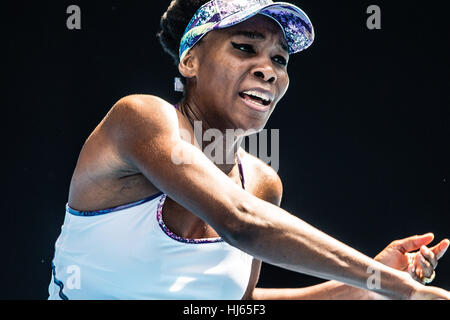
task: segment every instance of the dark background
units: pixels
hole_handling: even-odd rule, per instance
[[[446,13],[440,1],[329,1],[305,0],[293,2],[305,10],[313,21],[317,35],[315,43],[309,50],[291,57],[289,69],[291,80],[290,89],[273,114],[267,128],[280,129],[280,175],[284,184],[283,208],[342,241],[373,257],[394,239],[433,231],[437,239],[449,237],[450,185],[449,36]],[[153,1],[101,1],[7,2],[2,5],[3,36],[2,40],[4,85],[2,116],[3,153],[2,214],[2,253],[0,299],[46,299],[55,241],[62,226],[70,179],[80,150],[86,138],[117,100],[127,94],[144,93],[156,95],[176,103],[172,78],[178,74],[169,56],[164,54],[156,38],[160,18],[170,1]],[[323,281],[264,264],[260,282],[261,287],[303,287]],[[66,9],[71,3],[81,6],[82,30],[71,31],[66,28]],[[366,8],[373,3],[382,8],[382,29],[370,31],[366,26]],[[435,285],[450,289],[450,257],[444,257],[439,264]]]

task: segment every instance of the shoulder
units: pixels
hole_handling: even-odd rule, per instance
[[[244,166],[251,167],[251,172],[250,177],[255,183],[255,189],[254,194],[258,197],[275,205],[280,206],[282,198],[283,190],[283,185],[281,179],[275,170],[270,166],[260,159],[247,152],[243,149],[240,153]]]
[[[117,101],[113,108],[130,107],[134,107],[138,108],[141,106],[150,106],[148,105],[155,106],[153,107],[157,108],[160,106],[164,106],[169,104],[168,102],[158,96],[145,94],[132,94],[134,95],[130,95],[123,97]]]
[[[102,129],[117,143],[125,141],[128,143],[135,141],[136,143],[146,137],[165,134],[171,135],[178,130],[178,118],[176,109],[168,102],[156,96],[150,95],[139,95],[137,94],[124,97],[117,101],[105,117],[101,125]],[[142,139],[137,139],[139,137]]]
[[[107,118],[112,118],[122,120],[126,120],[135,116],[141,117],[143,120],[147,119],[156,121],[166,119],[164,118],[176,117],[176,110],[173,106],[163,99],[152,95],[132,95],[126,96],[117,101],[108,113]]]
[[[158,150],[170,146],[169,141],[177,142],[177,140],[172,138],[179,137],[179,119],[177,109],[166,101],[156,96],[136,94],[123,97],[114,104],[97,128],[98,134],[104,138],[110,149],[114,150],[115,154],[121,162],[131,165],[135,156],[144,153],[147,149]]]

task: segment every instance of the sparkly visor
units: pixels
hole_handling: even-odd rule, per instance
[[[274,2],[270,0],[212,0],[203,5],[195,14],[188,25],[181,40],[179,55],[181,61],[187,53],[204,35],[213,30],[226,28],[235,25],[248,19],[257,14],[264,15],[271,18],[277,22],[283,30],[290,54],[299,52],[309,47],[314,42],[314,29],[310,20],[306,14],[299,8],[292,4],[284,2]]]

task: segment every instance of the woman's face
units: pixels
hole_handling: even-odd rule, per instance
[[[208,110],[201,110],[214,122],[214,126],[219,129],[229,128],[249,130],[254,129],[259,130],[263,129],[276,105],[286,92],[289,85],[289,77],[287,71],[287,66],[289,55],[285,39],[281,28],[270,18],[260,15],[256,16],[232,27],[213,31],[207,34],[199,45],[195,46],[192,50],[197,59],[197,65],[194,78],[194,85],[190,87],[188,94],[200,106],[205,106]]]

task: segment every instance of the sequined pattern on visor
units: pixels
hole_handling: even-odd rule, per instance
[[[179,54],[181,61],[188,51],[192,47],[207,33],[213,30],[225,28],[247,20],[257,14],[262,14],[273,19],[279,24],[283,31],[288,45],[290,54],[299,52],[309,47],[314,40],[314,30],[309,18],[301,9],[291,4],[283,2],[274,2],[270,0],[213,0],[200,7],[191,20],[186,29],[181,41]]]

